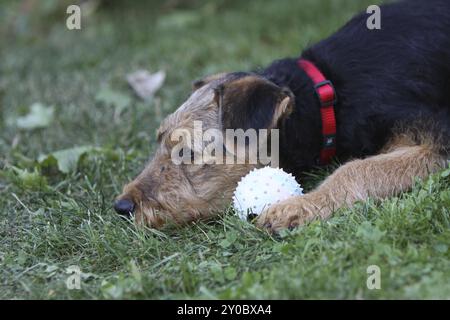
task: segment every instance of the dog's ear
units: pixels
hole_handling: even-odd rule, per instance
[[[225,77],[228,73],[224,72],[222,73],[220,73],[212,75],[196,80],[192,82],[192,91],[195,91],[207,84],[215,80],[217,80]]]
[[[253,75],[248,75],[234,80],[231,80],[220,85],[215,90],[215,100],[219,108],[220,119],[223,129],[241,129],[245,130],[252,128],[257,130],[262,129],[272,129],[277,127],[281,120],[285,118],[293,111],[294,105],[294,96],[290,90],[286,88],[282,88],[263,78]]]

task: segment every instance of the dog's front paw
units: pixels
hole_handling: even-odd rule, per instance
[[[283,201],[270,207],[259,216],[256,223],[259,227],[266,228],[273,232],[277,232],[287,228],[292,229],[314,219],[314,218],[327,216],[329,212],[331,212],[324,200],[326,198],[312,194],[308,194],[303,196],[296,196]]]

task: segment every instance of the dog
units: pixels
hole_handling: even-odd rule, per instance
[[[132,215],[138,225],[159,228],[169,223],[182,224],[213,217],[227,208],[239,180],[259,164],[174,164],[170,156],[176,142],[170,138],[175,129],[193,131],[193,121],[201,121],[204,129],[214,129],[222,131],[229,129],[279,129],[279,166],[299,179],[306,172],[320,165],[325,165],[335,158],[342,164],[315,189],[302,196],[294,196],[269,207],[256,219],[256,224],[273,232],[302,225],[314,219],[326,219],[336,210],[370,198],[380,200],[410,190],[416,178],[423,179],[447,166],[450,152],[450,98],[450,0],[404,0],[381,6],[381,29],[369,30],[366,23],[369,16],[366,12],[357,15],[330,37],[306,49],[299,57],[277,60],[265,69],[249,72],[234,72],[217,74],[194,82],[191,97],[164,120],[158,130],[158,145],[153,158],[139,175],[123,188],[123,192],[115,201],[114,208],[121,215]],[[199,150],[192,149],[189,156],[194,157]]]

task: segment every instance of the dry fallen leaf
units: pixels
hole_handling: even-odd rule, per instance
[[[90,146],[79,146],[71,148],[56,151],[46,155],[39,156],[38,161],[41,165],[45,166],[49,166],[53,165],[57,167],[60,172],[65,173],[69,173],[77,168],[78,163],[81,157],[85,154],[89,152],[97,150],[97,148]]]
[[[144,100],[150,100],[154,95],[161,87],[165,79],[166,75],[164,71],[159,71],[155,73],[151,73],[146,70],[139,70],[130,74],[126,76],[127,81],[139,97]]]
[[[30,108],[30,112],[26,115],[22,117],[16,118],[16,124],[18,128],[25,130],[30,130],[48,127],[53,120],[54,116],[54,109],[52,106],[48,107],[40,103],[34,103]]]

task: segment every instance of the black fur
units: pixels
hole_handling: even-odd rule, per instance
[[[286,92],[275,84],[262,78],[254,78],[246,84],[239,84],[239,82],[234,80],[244,79],[252,74],[244,73],[233,73],[228,76],[228,82],[216,88],[216,96],[217,102],[221,110],[222,129],[230,129],[239,128],[245,130],[250,128],[258,130],[270,127],[274,114],[275,108],[281,99],[291,94],[290,91]]]
[[[434,125],[422,125],[420,130],[424,130],[438,142],[441,151],[448,154],[450,133],[450,0],[408,0],[381,6],[381,30],[368,30],[365,23],[369,15],[365,13],[356,16],[341,29],[330,37],[308,48],[301,56],[313,62],[335,86],[339,98],[336,108],[337,130],[337,157],[343,160],[353,157],[363,157],[377,153],[392,136],[396,127],[408,130],[423,120]],[[281,133],[281,164],[284,169],[298,175],[316,165],[322,143],[319,105],[310,79],[297,65],[298,58],[288,58],[276,62],[258,74],[282,87],[289,87],[295,96],[295,111],[280,125]]]

